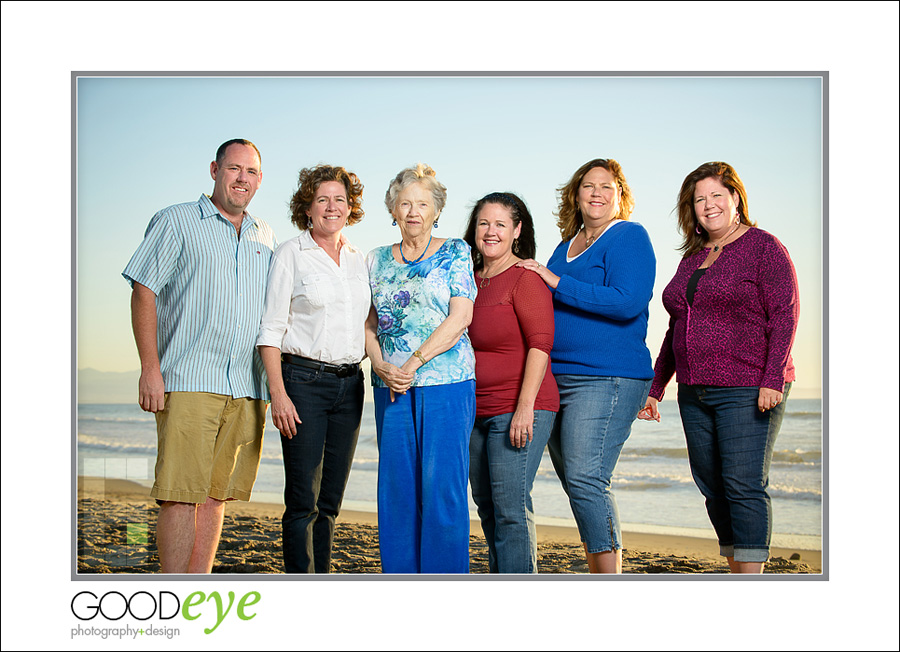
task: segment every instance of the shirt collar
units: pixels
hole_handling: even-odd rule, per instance
[[[319,245],[313,238],[310,230],[308,229],[302,231],[298,238],[302,249],[313,248],[321,248]],[[358,253],[361,251],[350,243],[343,231],[341,234],[341,243],[342,247],[347,247],[351,253]]]
[[[219,211],[212,202],[210,196],[204,193],[200,195],[199,204],[201,215],[201,219],[204,219],[218,215],[221,215]],[[246,211],[244,211],[242,224],[245,223],[249,225],[256,225],[256,221],[254,217]]]

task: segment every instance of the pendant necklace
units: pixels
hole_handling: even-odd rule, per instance
[[[506,271],[511,266],[506,266],[500,271],[494,274],[489,277],[484,277],[485,270],[483,266],[480,273],[481,279],[479,283],[479,288],[483,289],[490,286],[492,278],[493,278]]]
[[[586,227],[583,226],[584,233],[586,242],[586,248],[590,247],[605,231],[615,220],[615,219],[608,221],[603,227],[598,234],[589,238],[587,234]]]
[[[491,280],[495,274],[490,277],[486,277],[482,274],[484,274],[484,268],[482,268],[480,276],[481,276],[481,280],[479,283],[479,289],[484,289],[490,286]]]
[[[712,247],[714,252],[718,252],[722,246],[724,246],[725,241],[740,228],[740,221],[722,240],[721,239],[719,244],[716,244]]]

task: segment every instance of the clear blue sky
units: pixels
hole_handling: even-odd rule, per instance
[[[448,200],[438,234],[460,236],[471,204],[489,191],[512,190],[525,198],[537,222],[538,258],[545,261],[560,239],[555,224],[556,191],[579,165],[592,158],[613,157],[621,163],[637,202],[633,218],[649,230],[658,258],[658,274],[647,342],[655,358],[668,320],[659,298],[678,262],[673,205],[683,177],[703,161],[724,160],[735,166],[747,186],[752,218],[783,241],[794,259],[801,287],[801,320],[794,352],[798,373],[797,390],[818,392],[821,374],[822,274],[822,80],[815,77],[468,77],[252,77],[80,78],[77,85],[78,171],[78,367],[121,372],[140,367],[128,322],[129,287],[119,276],[155,211],[169,204],[193,200],[213,187],[207,167],[219,143],[236,136],[252,139],[262,151],[263,182],[249,209],[272,224],[280,241],[296,235],[286,210],[300,168],[325,161],[357,172],[364,184],[365,221],[346,232],[364,251],[398,239],[382,200],[389,181],[401,168],[421,160],[434,167],[448,190]],[[214,108],[221,97],[234,98],[236,108],[225,112]]]

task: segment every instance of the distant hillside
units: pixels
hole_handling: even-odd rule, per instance
[[[103,372],[90,368],[78,369],[78,391],[77,402],[82,403],[128,403],[137,402],[138,394],[138,382],[140,374],[139,370],[124,372]]]

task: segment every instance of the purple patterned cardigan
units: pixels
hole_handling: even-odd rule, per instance
[[[723,247],[719,257],[699,281],[692,306],[687,304],[686,289],[690,277],[702,264],[709,252],[707,248],[682,260],[674,277],[663,292],[662,301],[670,316],[669,326],[654,368],[655,376],[649,394],[661,401],[668,381],[677,373],[677,383],[734,387],[760,386],[782,391],[785,383],[795,380],[795,372],[790,353],[796,331],[799,309],[796,273],[787,250],[774,236],[757,228],[752,228],[737,240]]]

